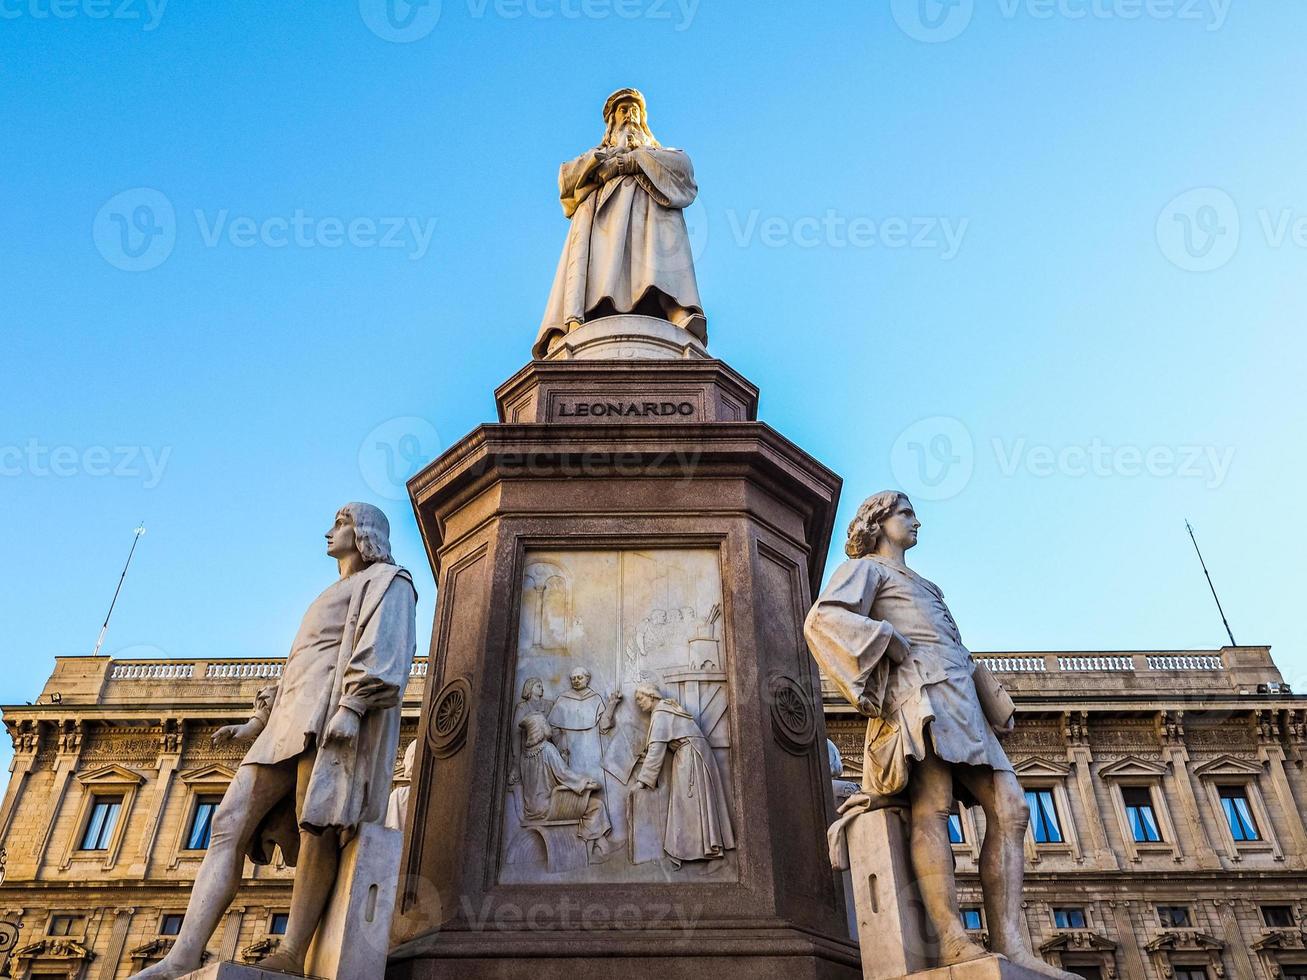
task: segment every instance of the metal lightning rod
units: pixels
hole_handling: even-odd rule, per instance
[[[134,539],[112,599],[93,652],[92,656],[98,656],[105,637],[111,616],[121,589],[136,547],[145,530],[144,521],[134,529]]]
[[[1213,583],[1200,550],[1192,527],[1186,519],[1185,525],[1200,561],[1201,566],[1207,581],[1228,636],[1233,647],[1238,645],[1234,637],[1221,605]]]

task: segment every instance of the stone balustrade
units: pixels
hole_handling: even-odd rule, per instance
[[[284,660],[233,659],[218,661],[183,661],[167,660],[111,661],[108,678],[112,681],[147,681],[188,679],[272,679],[281,677],[285,664]],[[420,657],[414,660],[410,672],[411,677],[426,678],[428,669],[428,658]]]

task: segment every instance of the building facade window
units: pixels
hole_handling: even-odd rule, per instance
[[[1193,924],[1192,917],[1188,906],[1176,905],[1158,905],[1157,910],[1159,924],[1164,928],[1190,928]]]
[[[123,800],[122,796],[102,797],[97,796],[92,803],[88,820],[84,831],[79,849],[85,851],[107,851],[113,838],[114,833],[121,811]]]
[[[1262,905],[1260,909],[1264,925],[1269,928],[1292,928],[1295,923],[1292,907],[1288,905]]]
[[[961,918],[965,929],[975,931],[983,930],[983,917],[981,908],[978,906],[964,906],[961,910]]]
[[[1025,797],[1030,813],[1030,826],[1034,841],[1039,844],[1050,843],[1059,844],[1065,842],[1053,791],[1050,789],[1038,788],[1025,790]]]
[[[162,915],[160,922],[159,933],[162,936],[176,936],[180,933],[184,918],[183,914],[170,913]]]
[[[1201,966],[1177,966],[1174,971],[1174,980],[1208,980],[1208,974],[1207,969]]]
[[[1281,967],[1280,977],[1284,980],[1307,980],[1307,963],[1302,964],[1283,964]]]
[[[1055,907],[1053,911],[1054,923],[1058,929],[1087,929],[1087,917],[1084,909],[1080,907]]]
[[[285,935],[288,927],[289,913],[273,913],[270,918],[268,931],[270,935]]]
[[[82,934],[86,916],[66,914],[56,914],[51,917],[47,929],[47,935],[54,937],[67,937]]]
[[[951,844],[964,844],[966,840],[962,818],[959,805],[954,803],[953,808],[948,817],[948,828],[949,840]]]
[[[1260,841],[1261,837],[1250,806],[1247,790],[1244,786],[1227,786],[1218,787],[1218,793],[1227,824],[1233,839],[1237,842]]]
[[[1152,790],[1145,786],[1123,786],[1121,791],[1128,822],[1134,842],[1149,843],[1161,842],[1163,838],[1154,804]]]
[[[222,796],[202,796],[198,798],[187,837],[186,850],[203,850],[209,848],[213,818],[222,800]]]

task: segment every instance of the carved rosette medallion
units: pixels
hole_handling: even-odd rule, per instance
[[[776,740],[786,750],[794,754],[802,754],[808,750],[816,734],[816,718],[809,696],[798,682],[788,676],[779,674],[773,676],[769,683],[769,699],[773,731]]]
[[[471,703],[471,688],[468,679],[461,677],[447,683],[436,696],[431,713],[427,735],[428,743],[437,758],[449,758],[461,749],[466,739]]]

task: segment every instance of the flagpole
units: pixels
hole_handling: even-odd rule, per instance
[[[92,656],[98,656],[107,632],[109,622],[137,545],[145,532],[144,521],[134,529],[134,539],[123,569],[97,640]]]

